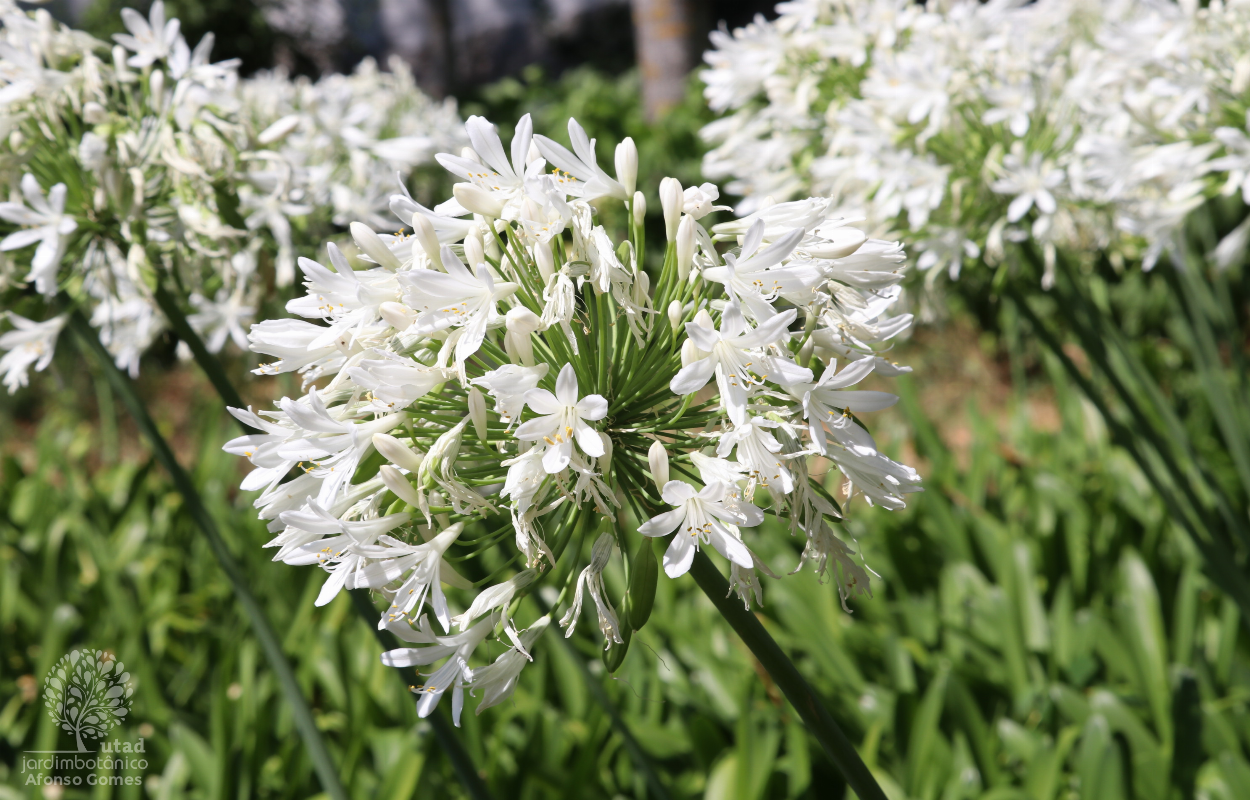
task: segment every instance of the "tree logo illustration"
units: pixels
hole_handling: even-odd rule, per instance
[[[62,658],[47,677],[44,699],[50,715],[61,729],[74,735],[78,752],[86,752],[83,736],[98,740],[123,720],[129,711],[130,699],[133,689],[129,683],[129,673],[124,672],[124,665],[111,654],[100,650],[84,649],[73,651]]]

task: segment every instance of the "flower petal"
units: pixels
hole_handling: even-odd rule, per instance
[[[541,415],[552,415],[557,414],[562,410],[562,406],[551,392],[545,389],[536,388],[526,391],[525,396],[525,401],[534,412]]]
[[[555,397],[561,406],[575,406],[578,401],[578,383],[575,371],[571,363],[566,363],[557,377]]]
[[[649,520],[641,525],[638,530],[641,535],[652,537],[665,536],[674,531],[685,520],[686,512],[685,506],[680,507],[663,513]]]
[[[666,574],[671,578],[677,578],[689,571],[696,551],[696,536],[678,534],[672,541],[663,558],[663,564]]]
[[[605,398],[597,394],[587,396],[578,402],[576,406],[579,417],[586,420],[593,421],[600,420],[607,416],[608,408],[608,404]]]

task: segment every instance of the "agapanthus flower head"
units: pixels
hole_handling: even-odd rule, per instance
[[[301,258],[308,295],[287,307],[304,320],[266,320],[251,328],[252,349],[278,358],[261,373],[302,373],[307,392],[259,415],[235,409],[235,415],[261,429],[226,446],[257,466],[243,485],[263,491],[256,504],[271,525],[282,561],[318,566],[329,574],[322,600],[343,588],[374,588],[388,600],[379,624],[424,647],[387,654],[389,665],[422,665],[448,659],[419,691],[423,716],[452,687],[458,715],[464,688],[483,691],[482,709],[509,695],[538,635],[560,606],[528,626],[522,598],[562,574],[555,591],[570,604],[560,620],[571,634],[589,593],[608,650],[629,647],[631,615],[608,595],[602,574],[618,549],[625,558],[647,537],[669,539],[663,569],[673,579],[687,573],[699,549],[709,547],[731,562],[733,583],[746,603],[763,600],[760,575],[776,575],[751,549],[770,514],[807,540],[805,559],[840,563],[839,591],[866,590],[866,573],[833,533],[843,508],[806,462],[823,457],[842,471],[846,493],[895,509],[920,485],[915,471],[884,456],[853,415],[890,406],[894,396],[856,388],[868,375],[904,372],[881,356],[911,317],[889,317],[903,258],[899,245],[870,239],[833,214],[827,200],[815,199],[765,209],[749,220],[705,228],[720,191],[709,183],[687,190],[666,178],[660,204],[677,216],[662,260],[649,264],[634,213],[637,157],[628,145],[617,149],[616,178],[598,164],[594,142],[574,120],[568,127],[572,150],[534,133],[527,115],[507,148],[490,122],[474,116],[467,126],[472,149],[438,157],[457,179],[453,198],[432,211],[401,195],[389,203],[409,232],[386,237],[353,225],[360,256],[354,264],[330,244],[328,265]],[[510,649],[492,665],[474,666],[485,618],[506,637]],[[608,231],[591,203],[625,203],[628,231]],[[445,632],[436,635],[421,614],[428,603]],[[518,571],[484,567],[489,557]],[[438,582],[477,590],[442,591]]]

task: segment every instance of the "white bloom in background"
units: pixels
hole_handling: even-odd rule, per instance
[[[1012,152],[1004,158],[1001,170],[1002,177],[990,184],[990,188],[996,192],[1014,196],[1007,210],[1007,219],[1011,222],[1019,221],[1034,206],[1042,214],[1053,214],[1058,207],[1052,191],[1064,181],[1063,171],[1045,163],[1043,153],[1032,152],[1026,161],[1019,154]]]
[[[33,366],[36,371],[42,371],[50,364],[55,352],[56,340],[66,321],[63,315],[41,322],[35,322],[20,316],[13,312],[8,312],[7,316],[15,329],[0,335],[0,350],[6,351],[0,359],[0,370],[3,374],[3,381],[10,394],[27,385],[29,369]]]
[[[151,7],[148,19],[144,19],[141,14],[129,8],[122,9],[121,14],[123,22],[130,34],[114,34],[113,39],[135,54],[127,59],[128,66],[139,68],[149,67],[159,60],[168,59],[177,42],[182,41],[179,34],[180,22],[176,19],[165,20],[163,0],[156,0]]]
[[[431,161],[436,150],[466,142],[453,103],[436,103],[421,93],[402,61],[394,60],[388,73],[366,58],[351,76],[327,76],[314,83],[269,72],[241,80],[238,60],[212,61],[213,33],[207,33],[192,49],[159,0],[145,17],[132,9],[121,11],[127,32],[117,35],[111,58],[101,58],[100,44],[82,32],[53,22],[45,11],[27,12],[13,7],[0,16],[0,159],[7,184],[20,187],[25,200],[0,203],[0,247],[17,252],[35,243],[33,254],[16,256],[38,291],[49,298],[64,290],[98,330],[101,339],[120,367],[136,375],[144,353],[169,325],[154,300],[153,281],[161,280],[213,351],[230,343],[243,348],[250,315],[272,289],[255,266],[272,262],[279,287],[294,281],[297,257],[309,254],[325,229],[360,221],[389,232],[396,229],[387,216],[388,197],[416,166]],[[36,177],[23,178],[19,165],[68,165],[78,163],[75,180],[57,184],[54,171],[36,173],[54,184],[45,196]],[[384,282],[362,273],[363,297],[351,305],[364,317]],[[71,148],[51,133],[77,117],[89,127]],[[382,239],[407,258],[413,249],[402,235]],[[444,217],[435,224],[462,229],[474,223]],[[324,361],[309,368],[309,378],[328,364]],[[345,346],[349,350],[363,337],[351,336]],[[179,354],[192,351],[180,342]]]
[[[187,318],[194,329],[205,338],[205,344],[209,351],[215,353],[220,351],[228,339],[241,349],[246,349],[248,342],[245,326],[255,316],[255,307],[244,302],[238,290],[232,291],[223,287],[211,302],[197,293],[190,295],[189,302],[196,311]]]
[[[1050,0],[1026,3],[914,3],[870,0],[853,3],[782,3],[777,18],[714,35],[702,76],[710,108],[725,115],[704,128],[702,136],[713,145],[704,160],[704,172],[744,197],[737,210],[755,213],[809,193],[827,196],[834,207],[862,217],[869,233],[921,239],[918,266],[942,268],[954,280],[971,260],[1000,264],[1005,236],[1009,247],[1036,248],[1045,264],[1043,286],[1048,285],[1060,252],[1079,258],[1095,249],[1129,257],[1147,269],[1180,243],[1179,231],[1192,211],[1218,192],[1250,194],[1243,101],[1247,80],[1245,34],[1250,27],[1250,5],[1240,2],[1210,4],[1090,3]],[[995,225],[1025,220],[1032,210],[1037,217],[1027,231]]]
[[[35,177],[28,172],[21,180],[21,189],[26,203],[14,202],[0,203],[0,219],[26,227],[5,237],[0,243],[0,250],[7,251],[23,248],[38,242],[27,280],[34,282],[38,292],[49,297],[54,296],[58,290],[56,274],[68,242],[67,237],[77,229],[78,224],[72,216],[65,213],[67,189],[64,183],[55,184],[46,196]]]

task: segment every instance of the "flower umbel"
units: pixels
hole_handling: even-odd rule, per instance
[[[252,327],[252,349],[279,356],[264,372],[300,372],[310,384],[307,394],[260,415],[234,411],[264,432],[231,442],[229,449],[254,461],[261,516],[287,526],[275,543],[288,563],[318,563],[330,574],[323,598],[351,586],[376,589],[389,601],[379,624],[424,647],[387,654],[387,664],[416,665],[450,657],[418,692],[423,715],[451,688],[457,717],[465,688],[483,690],[482,710],[510,695],[539,633],[561,607],[523,629],[526,596],[558,574],[566,576],[554,589],[570,603],[561,621],[571,635],[588,594],[613,663],[628,649],[632,630],[609,600],[602,575],[615,551],[644,537],[671,537],[662,565],[672,579],[687,573],[699,548],[709,546],[731,563],[733,584],[745,602],[763,600],[761,577],[775,574],[748,546],[770,512],[806,536],[822,570],[833,553],[847,574],[861,575],[831,530],[843,511],[831,492],[806,467],[806,459],[824,455],[838,465],[852,488],[893,509],[920,486],[913,471],[882,456],[851,414],[890,406],[894,396],[854,388],[868,373],[899,374],[878,353],[911,319],[885,316],[895,297],[902,247],[864,237],[817,199],[767,209],[750,219],[704,228],[720,191],[710,183],[689,190],[666,178],[660,202],[675,219],[662,263],[647,266],[640,224],[614,239],[588,201],[624,203],[630,221],[643,201],[625,189],[636,181],[636,155],[626,143],[618,151],[618,180],[597,166],[594,142],[571,120],[571,150],[538,135],[523,118],[507,152],[493,126],[476,116],[467,125],[475,149],[438,158],[461,182],[435,213],[400,195],[390,205],[414,233],[385,239],[352,228],[363,256],[353,265],[331,245],[332,270],[304,259],[308,296],[289,308],[310,321],[268,320]],[[489,667],[470,662],[484,624],[499,631],[512,647]],[[521,570],[498,569],[469,588],[475,560],[501,548]],[[427,602],[446,635],[435,635],[421,613]],[[587,535],[594,535],[588,565],[577,570]]]

